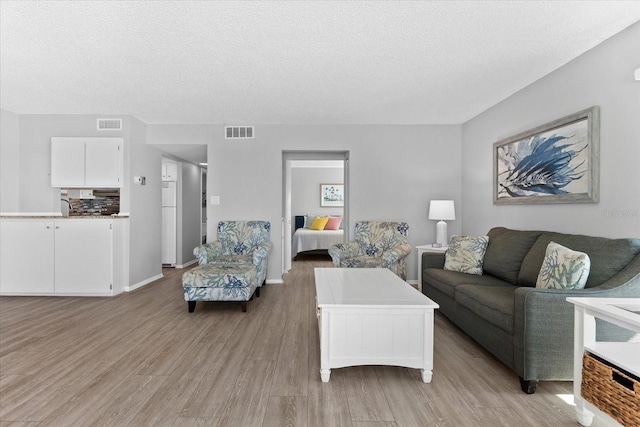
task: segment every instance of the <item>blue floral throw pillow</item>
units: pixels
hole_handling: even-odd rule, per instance
[[[482,275],[483,269],[483,261],[489,240],[489,236],[462,236],[454,235],[451,239],[445,257],[444,269],[454,271],[477,275]]]
[[[552,241],[547,246],[544,260],[536,282],[536,288],[551,289],[583,289],[586,284],[590,270],[590,259],[587,254],[569,249]]]

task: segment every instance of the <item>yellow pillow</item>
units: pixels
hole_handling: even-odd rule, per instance
[[[324,228],[329,220],[329,219],[328,215],[327,217],[316,217],[310,227],[311,230],[324,230]]]

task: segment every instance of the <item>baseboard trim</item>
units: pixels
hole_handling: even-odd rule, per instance
[[[194,259],[184,264],[175,265],[175,268],[179,268],[180,269],[185,268],[197,262],[197,259]]]
[[[126,286],[124,289],[125,292],[130,292],[140,288],[148,284],[164,277],[162,273],[137,283],[131,286]]]
[[[281,279],[267,279],[266,282],[266,284],[282,284],[285,282]]]

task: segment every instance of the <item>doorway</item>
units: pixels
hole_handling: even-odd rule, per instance
[[[294,230],[293,221],[293,214],[298,215],[303,213],[293,211],[292,188],[294,184],[292,181],[292,170],[295,163],[300,164],[306,162],[313,162],[319,164],[324,164],[339,162],[342,166],[342,181],[344,192],[344,201],[342,210],[344,234],[343,240],[348,242],[349,238],[349,151],[282,151],[283,176],[282,237],[282,270],[283,274],[290,270],[292,265],[292,238]],[[321,183],[312,183],[309,191],[319,194]],[[317,209],[313,208],[309,208],[310,212],[303,212],[307,213],[321,212],[320,196],[317,196]]]

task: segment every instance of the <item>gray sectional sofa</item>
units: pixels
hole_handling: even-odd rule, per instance
[[[483,275],[474,275],[443,269],[446,255],[437,253],[424,253],[422,261],[422,292],[440,305],[440,312],[516,373],[520,378],[522,390],[533,394],[539,380],[571,380],[573,376],[573,305],[566,302],[566,297],[640,297],[640,239],[612,239],[539,231],[523,231],[498,227],[488,231],[489,242],[484,255]],[[592,267],[584,290],[539,289],[534,286],[550,240],[589,255]],[[608,324],[598,323],[597,340],[622,341],[630,340],[630,334]]]

